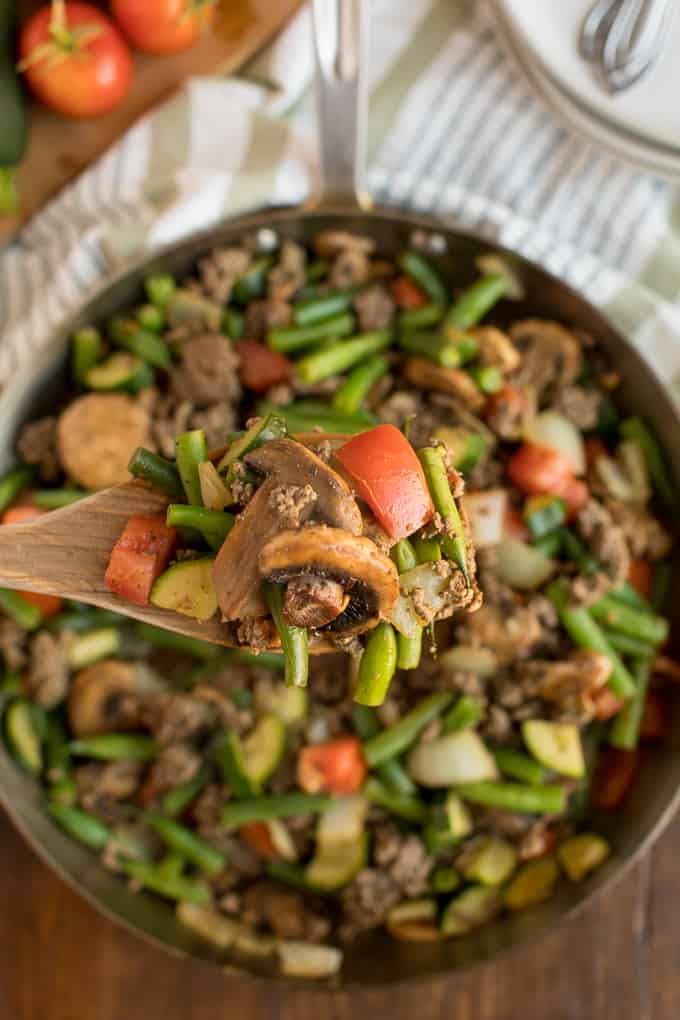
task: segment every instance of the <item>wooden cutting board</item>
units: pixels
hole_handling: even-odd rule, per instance
[[[29,145],[18,174],[18,185],[22,206],[20,216],[0,218],[0,239],[11,237],[20,225],[85,167],[106,150],[141,115],[175,91],[190,76],[232,72],[254,55],[282,26],[300,6],[301,0],[221,0],[215,26],[189,50],[175,56],[156,57],[135,53],[135,76],[130,92],[120,106],[102,117],[83,120],[73,120],[62,118],[36,103],[31,104]],[[19,0],[18,7],[21,23],[45,0]]]

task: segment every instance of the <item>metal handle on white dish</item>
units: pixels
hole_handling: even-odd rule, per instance
[[[368,38],[368,0],[312,0],[316,70],[317,107],[321,179],[321,203],[367,209],[371,204],[370,197],[362,187],[367,119],[366,55]]]

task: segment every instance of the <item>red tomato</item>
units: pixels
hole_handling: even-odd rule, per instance
[[[652,568],[649,562],[641,558],[633,558],[630,562],[627,579],[640,596],[646,599],[651,593],[653,574]]]
[[[592,802],[595,807],[605,810],[614,810],[620,806],[630,789],[636,774],[639,762],[639,755],[637,751],[626,751],[614,748],[608,748],[598,759],[594,778],[592,794]]]
[[[26,523],[31,521],[42,515],[45,511],[32,504],[25,504],[21,505],[16,505],[11,507],[4,512],[2,519],[2,524],[17,524]]]
[[[590,700],[592,705],[594,718],[601,721],[605,721],[613,717],[619,713],[625,704],[625,700],[617,696],[609,687],[605,685],[597,690]]]
[[[22,28],[19,41],[20,65],[30,88],[39,100],[63,115],[74,117],[92,117],[105,113],[117,105],[128,92],[133,72],[132,59],[127,45],[115,26],[101,10],[88,4],[69,2],[41,8]]]
[[[527,527],[520,512],[510,505],[507,505],[504,516],[504,534],[521,541],[527,541],[529,537],[529,532]]]
[[[571,462],[556,450],[531,443],[523,443],[511,457],[507,466],[507,475],[516,487],[528,495],[552,494],[561,496],[564,486],[574,478]]]
[[[63,599],[57,596],[25,591],[18,592],[25,600],[38,608],[43,618],[50,618],[60,612],[63,605]],[[2,519],[2,524],[20,524],[30,522],[43,515],[45,511],[32,504],[14,505],[4,512]]]
[[[171,54],[180,52],[192,46],[214,18],[216,0],[111,0],[111,11],[132,44],[143,52],[155,54]]]
[[[670,707],[666,698],[659,691],[651,690],[647,692],[640,728],[640,739],[647,741],[656,741],[663,740],[668,734],[670,714]]]
[[[268,859],[275,859],[278,855],[272,839],[270,829],[267,823],[261,821],[259,822],[252,822],[240,827],[238,831],[239,836],[243,842],[261,856]]]
[[[353,736],[339,738],[325,743],[303,747],[299,753],[297,764],[297,783],[305,792],[314,794],[324,792],[346,795],[356,793],[363,784],[367,770],[360,741]]]
[[[404,275],[400,275],[391,283],[390,288],[394,298],[399,308],[406,310],[413,310],[421,307],[428,303],[428,298],[412,280]]]
[[[166,525],[164,518],[160,517],[135,517],[130,519],[112,551],[105,577],[106,583],[110,590],[124,598],[137,604],[148,604],[152,585],[170,560],[176,544],[176,529]]]
[[[585,505],[589,497],[589,491],[587,486],[581,479],[570,478],[563,486],[559,494],[566,504],[566,518],[567,522],[571,521]]]
[[[265,344],[251,340],[244,340],[239,343],[237,348],[240,358],[239,373],[243,386],[256,392],[264,392],[274,385],[285,382],[290,378],[292,365],[289,360],[282,354],[269,349]]]
[[[524,392],[518,388],[506,382],[498,392],[489,396],[486,403],[484,415],[488,419],[500,412],[512,412],[513,415],[520,415],[525,411],[527,404],[527,398]]]
[[[413,448],[401,432],[393,425],[386,424],[354,437],[336,451],[335,456],[354,482],[358,493],[368,504],[382,526],[392,538],[399,540],[413,533],[429,521],[434,511],[423,469]]]

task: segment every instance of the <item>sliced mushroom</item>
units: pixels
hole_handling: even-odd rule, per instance
[[[582,372],[583,362],[581,343],[575,335],[557,322],[540,319],[526,319],[514,323],[510,331],[510,336],[522,355],[521,365],[515,377],[517,384],[532,385],[540,394],[549,387],[555,385],[560,387],[573,384]]]
[[[423,358],[407,358],[404,367],[404,375],[417,386],[427,390],[433,390],[449,394],[459,399],[467,409],[473,412],[478,412],[485,406],[485,398],[470,375],[462,370],[454,368],[446,368]]]
[[[518,369],[521,361],[521,355],[508,335],[497,327],[488,325],[477,327],[471,331],[479,346],[479,358],[482,364],[496,366],[505,374],[510,374]]]
[[[361,633],[388,616],[397,599],[399,588],[398,573],[392,561],[367,538],[324,525],[312,525],[296,531],[283,531],[271,538],[262,548],[258,559],[261,576],[277,583],[284,583],[301,578],[316,578],[329,579],[340,583],[349,600],[345,608],[329,625],[329,629],[345,636]]]
[[[289,581],[286,589],[283,607],[284,616],[291,625],[314,629],[325,626],[338,617],[348,604],[349,599],[340,583],[332,579],[301,575]]]
[[[68,699],[68,714],[70,727],[77,737],[135,728],[142,725],[142,700],[144,695],[164,689],[151,672],[134,663],[108,658],[80,671],[73,680]]]
[[[323,231],[316,235],[314,242],[317,253],[322,257],[331,257],[345,250],[357,250],[367,255],[372,254],[375,250],[376,244],[375,240],[366,236],[339,230],[332,230]]]

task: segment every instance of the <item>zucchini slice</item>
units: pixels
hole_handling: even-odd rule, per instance
[[[520,868],[513,879],[505,890],[504,901],[506,906],[512,910],[520,910],[544,901],[550,897],[559,876],[559,869],[554,856],[545,856],[527,862]]]
[[[496,837],[490,836],[482,839],[473,849],[462,870],[464,877],[471,881],[475,881],[487,886],[497,886],[506,882],[515,870],[518,862],[518,854],[514,847],[506,841]]]
[[[269,713],[261,718],[250,733],[241,741],[243,765],[247,779],[256,786],[261,786],[275,770],[282,758],[285,746],[285,727],[279,716]]]
[[[35,706],[30,702],[22,698],[16,698],[8,707],[5,714],[5,730],[8,742],[15,757],[24,768],[32,774],[37,775],[42,771],[43,763],[43,756],[40,735],[36,725]]]
[[[579,882],[589,873],[605,861],[610,854],[610,846],[604,838],[594,833],[582,833],[572,837],[561,843],[556,852],[558,861],[562,869],[572,882]]]
[[[86,387],[95,391],[120,391],[136,394],[141,390],[152,385],[154,381],[154,373],[150,366],[139,357],[128,352],[117,352],[112,354],[101,363],[95,365],[86,372],[83,380]]]
[[[535,759],[545,766],[562,775],[572,778],[582,778],[585,773],[585,763],[579,730],[575,725],[532,719],[522,722],[522,736],[528,749]]]
[[[323,891],[334,891],[349,883],[367,863],[368,851],[368,835],[362,832],[354,841],[341,841],[324,844],[317,843],[315,855],[305,869],[305,878],[310,887]]]
[[[285,437],[287,433],[285,422],[275,414],[271,413],[255,421],[253,425],[231,443],[218,464],[218,471],[224,473],[232,464],[254,448],[271,439]]]
[[[442,917],[441,926],[442,933],[447,936],[457,936],[466,934],[476,928],[481,927],[495,918],[502,910],[503,902],[501,894],[496,887],[474,885],[465,889],[455,897],[448,905]]]
[[[446,815],[452,836],[457,840],[463,839],[472,832],[474,825],[471,814],[468,808],[462,800],[454,791],[450,791],[447,795],[445,806]]]
[[[173,565],[158,577],[152,588],[150,599],[151,604],[161,608],[169,609],[192,618],[204,621],[211,619],[217,611],[218,605],[212,574],[214,560],[211,556],[195,559],[183,560]]]

